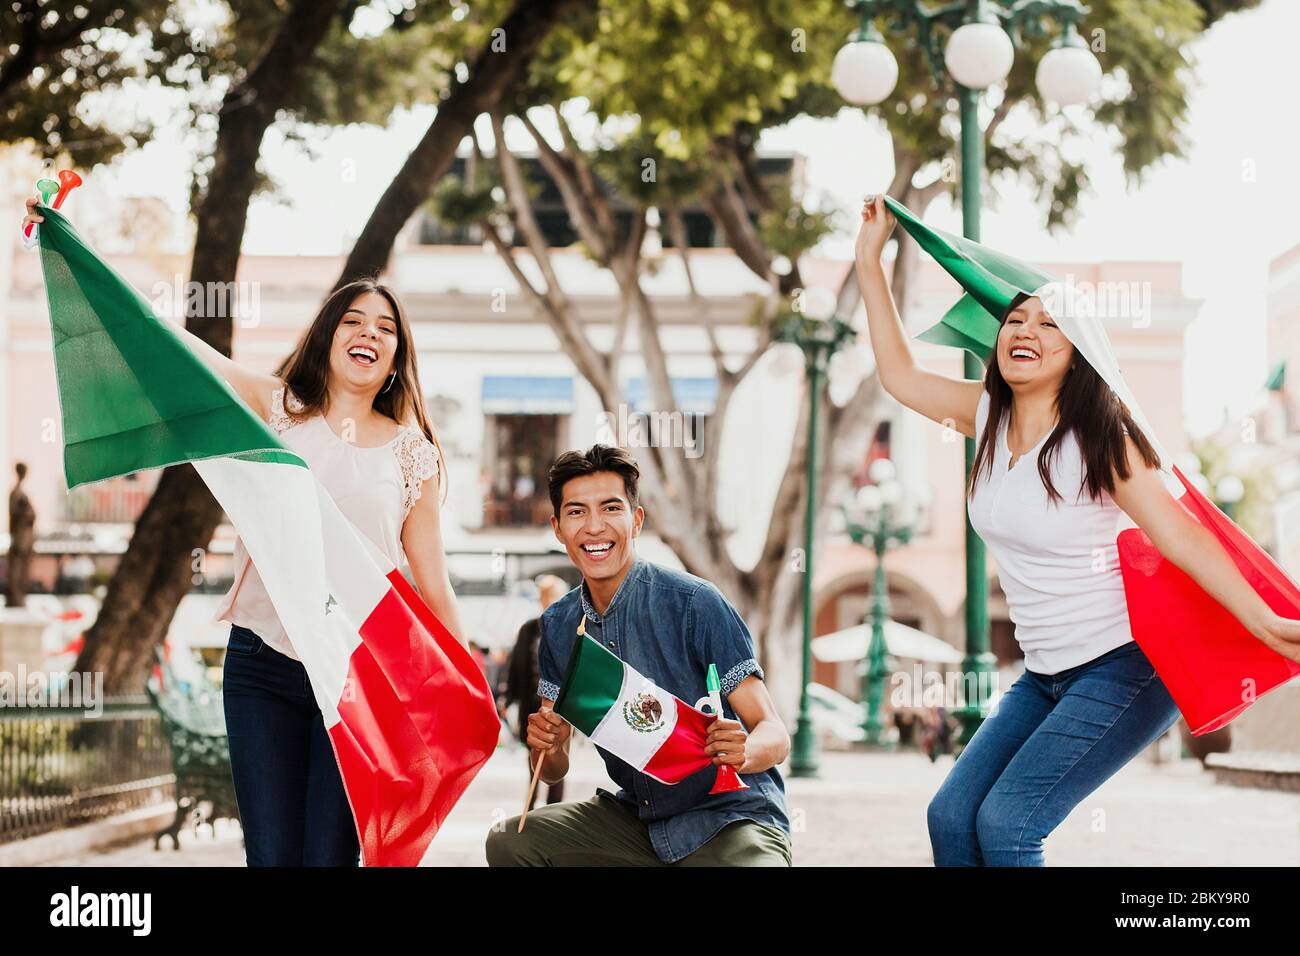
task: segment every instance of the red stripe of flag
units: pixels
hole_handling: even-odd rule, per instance
[[[1145,533],[1135,527],[1121,532],[1117,541],[1132,634],[1157,671],[1195,736],[1225,726],[1261,695],[1300,674],[1300,665],[1282,656],[1250,634],[1233,615],[1182,571],[1164,558]],[[1217,538],[1249,584],[1276,613],[1289,618],[1300,618],[1300,590],[1276,563],[1174,467],[1174,472],[1187,490],[1180,502]]]
[[[413,866],[418,864],[447,814],[493,751],[498,739],[499,725],[493,699],[481,668],[396,569],[387,575],[391,587],[359,629],[362,641],[352,655],[339,711],[342,720],[329,730],[357,826],[363,860],[366,866]]]
[[[714,718],[690,707],[678,698],[672,696],[678,713],[672,733],[644,767],[644,772],[664,783],[676,783],[711,764],[711,759],[704,751],[709,726]]]

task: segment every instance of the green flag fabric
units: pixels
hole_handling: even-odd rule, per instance
[[[1043,285],[1056,281],[1056,277],[1042,269],[986,247],[974,241],[928,226],[902,204],[886,195],[885,202],[900,226],[946,271],[963,286],[967,293],[945,315],[937,325],[917,336],[920,340],[946,346],[965,348],[986,364],[992,353],[1001,319],[1018,293],[1032,294]]]
[[[1273,369],[1265,385],[1266,390],[1273,391],[1280,391],[1285,387],[1286,377],[1286,360],[1280,360]]]
[[[1038,268],[970,240],[927,226],[902,204],[886,196],[885,201],[900,225],[967,293],[931,328],[917,337],[925,342],[967,349],[987,365],[993,355],[1001,319],[1018,293],[1035,296],[1082,357],[1087,360],[1126,407],[1157,452],[1166,484],[1174,489],[1176,480],[1167,468],[1170,459],[1124,378],[1098,309],[1097,297]]]
[[[100,259],[83,241],[62,213],[41,205],[40,251],[48,298],[65,447],[64,465],[68,488],[145,469],[222,456],[302,464],[224,382],[200,363],[168,322],[157,318],[144,298]]]

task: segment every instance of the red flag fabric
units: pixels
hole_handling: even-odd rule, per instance
[[[1300,674],[1300,664],[1285,658],[1250,634],[1236,618],[1181,570],[1164,558],[1142,530],[1133,527],[1120,533],[1117,543],[1133,635],[1166,685],[1195,736],[1226,726],[1262,695]],[[1253,589],[1276,613],[1300,620],[1300,587],[1254,542],[1186,478],[1175,465],[1173,472],[1187,490],[1180,502],[1215,535]]]

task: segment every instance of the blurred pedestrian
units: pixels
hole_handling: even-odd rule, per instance
[[[518,704],[517,733],[527,755],[527,715],[536,712],[541,705],[537,690],[539,681],[538,650],[541,632],[539,618],[533,618],[520,627],[508,664],[504,699],[505,705]],[[554,575],[543,575],[536,580],[539,591],[539,601],[543,612],[569,589],[564,580]],[[547,786],[547,804],[563,801],[563,780]],[[529,810],[536,800],[535,792]]]
[[[30,581],[30,570],[35,538],[34,529],[36,518],[34,507],[23,485],[28,469],[26,463],[18,462],[15,466],[16,479],[9,497],[9,523],[10,541],[8,553],[7,570],[6,607],[24,607]]]

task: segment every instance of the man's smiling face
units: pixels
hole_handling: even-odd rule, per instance
[[[551,517],[556,537],[565,547],[570,559],[588,581],[598,581],[621,576],[633,562],[635,555],[632,543],[639,533],[644,517],[644,509],[630,505],[622,477],[615,473],[602,471],[569,480],[563,485],[559,518]]]

